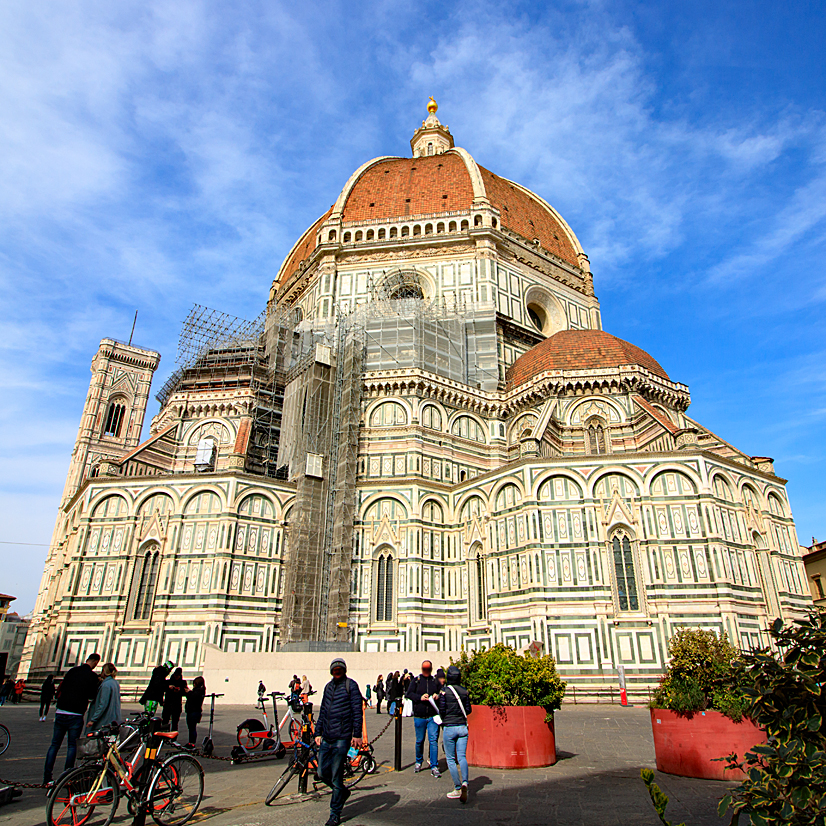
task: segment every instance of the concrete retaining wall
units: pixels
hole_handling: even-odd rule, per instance
[[[430,659],[436,668],[449,666],[451,656],[456,660],[460,652],[343,652],[339,654],[310,652],[249,653],[226,652],[207,644],[203,672],[208,692],[224,693],[224,697],[217,700],[217,704],[243,704],[256,705],[258,680],[263,681],[269,691],[287,691],[288,685],[294,674],[308,677],[314,689],[320,692],[330,679],[329,665],[338,655],[347,662],[348,675],[358,683],[363,695],[367,685],[373,686],[380,673],[386,678],[390,671],[402,671],[406,668],[417,675],[423,660]]]

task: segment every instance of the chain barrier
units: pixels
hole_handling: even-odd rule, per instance
[[[19,782],[7,780],[0,778],[0,786],[9,786],[17,788],[36,789],[45,789],[49,788],[54,784],[43,784]]]

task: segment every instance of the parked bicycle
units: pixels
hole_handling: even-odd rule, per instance
[[[49,795],[46,812],[47,826],[108,826],[113,820],[122,795],[126,796],[131,815],[149,814],[159,826],[182,826],[195,815],[203,797],[204,773],[200,763],[189,754],[177,753],[163,759],[159,758],[160,750],[177,736],[177,732],[160,732],[161,720],[143,716],[124,725],[127,736],[120,743],[121,728],[116,724],[83,740],[85,751],[91,741],[99,742],[99,754],[83,765],[70,771],[59,780]],[[139,748],[130,762],[120,751],[139,744]],[[138,758],[142,751],[142,763]]]
[[[8,748],[11,742],[11,735],[8,729],[4,724],[0,724],[0,755],[2,755]]]
[[[262,711],[264,718],[263,724],[257,718],[248,718],[237,727],[237,742],[246,751],[252,751],[261,746],[264,752],[272,752],[278,757],[284,756],[286,749],[292,746],[300,736],[302,723],[303,705],[300,700],[291,702],[287,700],[287,710],[279,723],[278,718],[277,699],[286,697],[283,692],[270,692],[268,696],[272,697],[273,714],[276,725],[270,725],[264,695],[259,695],[257,708]],[[288,723],[289,741],[283,741],[281,737],[281,729]]]

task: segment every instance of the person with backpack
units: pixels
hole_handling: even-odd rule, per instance
[[[167,682],[167,678],[174,666],[173,661],[168,661],[154,668],[151,675],[149,684],[138,701],[143,707],[148,714],[154,714],[157,709],[158,705],[163,705],[166,691]]]
[[[18,705],[22,700],[25,687],[25,680],[20,679],[15,683],[14,690],[14,695],[13,702]]]
[[[412,700],[415,729],[416,735],[414,772],[418,773],[422,768],[424,739],[426,734],[429,741],[429,764],[432,776],[437,779],[441,776],[438,767],[438,745],[439,727],[434,718],[436,711],[433,705],[429,701],[431,697],[436,701],[439,696],[440,685],[436,677],[432,675],[433,665],[428,659],[422,663],[422,673],[416,678],[411,680],[405,698]]]
[[[5,704],[6,700],[13,691],[14,687],[14,682],[11,677],[7,677],[0,688],[0,706]]]
[[[40,692],[40,704],[39,721],[46,721],[50,707],[55,695],[55,687],[53,675],[48,675],[42,685]]]
[[[374,690],[376,698],[377,714],[381,714],[381,705],[385,695],[385,689],[383,681],[383,675],[380,674],[374,687]]]
[[[321,780],[332,789],[329,818],[325,826],[339,826],[344,805],[351,793],[344,785],[344,773],[348,750],[352,747],[359,749],[363,744],[363,721],[361,692],[357,683],[346,675],[347,669],[346,662],[339,657],[331,662],[330,671],[332,678],[324,688],[315,729],[315,743],[319,749],[318,768]]]
[[[68,743],[65,770],[74,768],[77,749],[77,740],[83,729],[83,718],[90,701],[94,699],[98,691],[100,682],[94,671],[100,661],[100,655],[93,653],[87,658],[86,662],[69,670],[61,683],[58,696],[54,721],[53,739],[48,750],[44,767],[44,784],[52,786],[54,765],[64,738],[68,734]]]
[[[460,799],[463,804],[467,802],[469,776],[466,755],[468,736],[467,719],[472,710],[467,691],[460,683],[461,675],[457,666],[451,665],[446,672],[446,685],[439,698],[438,705],[443,727],[443,743],[449,771],[454,784],[454,789],[446,795],[452,799]]]
[[[98,731],[107,727],[111,724],[121,722],[121,705],[120,686],[116,680],[117,670],[113,663],[107,663],[101,668],[103,680],[88,715],[87,727],[93,731]]]

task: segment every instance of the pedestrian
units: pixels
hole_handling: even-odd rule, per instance
[[[289,684],[288,688],[290,694],[295,694],[299,693],[301,683],[297,675],[293,675],[293,677]]]
[[[446,675],[444,669],[440,667],[436,672],[436,677],[440,687],[439,690],[440,694],[444,691],[446,684]]]
[[[372,708],[371,695],[372,690],[368,683],[365,690],[365,699],[367,708]]]
[[[166,690],[167,678],[174,666],[174,662],[168,661],[153,669],[149,684],[139,700],[139,702],[144,708],[147,714],[153,715],[157,709],[158,705],[163,705]]]
[[[429,767],[434,778],[440,778],[440,773],[438,767],[438,744],[439,726],[433,718],[437,712],[429,700],[432,696],[435,701],[439,695],[439,683],[432,673],[432,662],[425,660],[422,664],[422,672],[417,678],[412,680],[404,697],[412,700],[414,721],[416,735],[414,772],[421,772],[423,761],[423,748],[425,736],[429,739]]]
[[[19,678],[14,686],[14,693],[13,702],[18,705],[21,702],[24,690],[25,690],[25,680]]]
[[[467,802],[469,776],[466,755],[468,736],[467,719],[472,710],[467,691],[460,683],[461,676],[458,667],[452,665],[447,669],[445,690],[441,693],[438,701],[439,713],[442,718],[443,732],[443,742],[448,766],[455,788],[446,795],[449,799],[460,799],[463,804]]]
[[[114,663],[107,663],[101,668],[102,682],[88,715],[87,727],[93,731],[98,731],[107,727],[111,724],[121,722],[121,700],[119,683],[115,679],[118,673]]]
[[[48,675],[41,686],[40,695],[40,705],[39,720],[42,722],[46,720],[49,710],[55,694],[54,675]]]
[[[13,691],[14,687],[14,683],[10,676],[2,684],[0,687],[0,706],[4,705],[7,699]]]
[[[377,714],[381,714],[381,705],[385,695],[385,689],[383,681],[383,675],[379,674],[374,689],[376,698]]]
[[[319,749],[318,766],[321,780],[332,789],[329,818],[325,826],[337,826],[341,821],[342,808],[352,792],[344,787],[344,773],[348,750],[352,747],[359,749],[363,746],[363,722],[361,693],[357,683],[346,676],[347,666],[343,659],[337,658],[332,661],[330,668],[332,679],[325,687],[315,728],[315,743]]]
[[[303,675],[301,680],[300,693],[302,697],[303,702],[307,702],[309,695],[312,690],[311,684],[306,675]]]
[[[194,748],[197,742],[197,725],[201,719],[204,699],[206,694],[206,689],[204,677],[198,676],[193,681],[192,687],[186,695],[185,711],[188,730],[188,739],[187,748]]]
[[[257,690],[259,701],[262,700],[266,693],[266,687],[263,681],[259,681],[259,685]]]
[[[100,661],[100,656],[93,652],[84,663],[69,670],[61,684],[57,699],[52,742],[47,753],[44,769],[44,784],[51,785],[53,781],[53,771],[58,752],[65,737],[68,733],[68,742],[65,769],[70,769],[74,766],[77,748],[76,742],[83,729],[83,718],[89,703],[97,694],[100,682],[94,671]]]
[[[172,674],[166,685],[162,718],[164,727],[171,731],[178,731],[180,717],[182,712],[183,699],[187,691],[187,682],[183,678],[181,668],[176,668]]]

